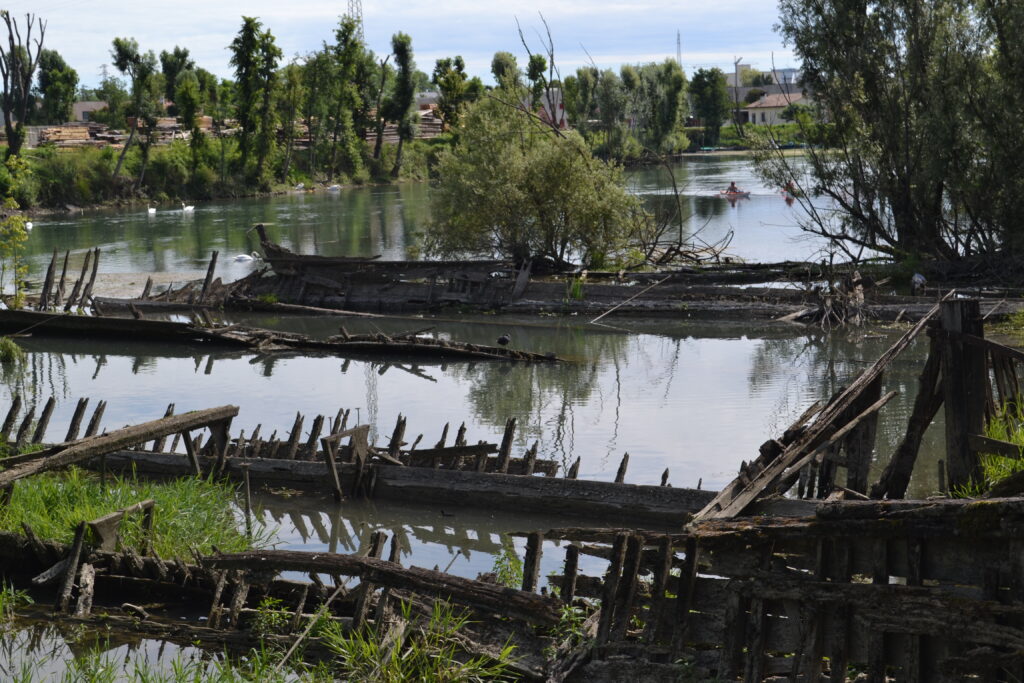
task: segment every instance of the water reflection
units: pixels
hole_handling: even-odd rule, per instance
[[[53,433],[69,419],[78,396],[108,399],[107,425],[118,425],[158,418],[172,401],[179,411],[229,404],[241,406],[235,425],[249,432],[259,423],[265,432],[288,429],[296,413],[334,415],[339,408],[352,408],[352,418],[371,425],[378,440],[389,436],[399,412],[408,418],[407,440],[437,441],[445,423],[467,423],[467,439],[499,440],[507,418],[516,417],[520,426],[514,446],[516,456],[538,439],[541,455],[567,464],[581,456],[581,477],[611,480],[623,452],[632,454],[627,482],[656,484],[667,467],[674,486],[720,487],[732,478],[740,461],[753,458],[764,439],[778,434],[813,401],[830,396],[888,348],[899,330],[826,335],[778,326],[667,321],[649,323],[621,322],[630,333],[558,320],[550,324],[486,320],[345,320],[346,328],[355,333],[380,330],[390,334],[433,325],[434,333],[477,343],[490,343],[508,332],[515,347],[554,352],[571,361],[563,364],[441,363],[400,356],[380,358],[279,354],[262,355],[151,343],[31,339],[21,340],[28,353],[24,375],[7,370],[2,379],[5,397],[20,391],[38,402],[53,392],[59,399],[53,418]],[[887,373],[885,390],[898,389],[902,394],[882,412],[878,453],[887,458],[903,433],[926,344],[915,344]],[[336,333],[339,319],[262,317],[245,320],[320,337]]]

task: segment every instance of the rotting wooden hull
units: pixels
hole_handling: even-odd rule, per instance
[[[186,324],[168,321],[94,316],[19,310],[1,310],[0,315],[0,334],[30,334],[34,336],[51,336],[102,337],[131,340],[206,342],[211,338],[202,331]],[[238,347],[238,343],[225,341],[223,345]]]
[[[622,523],[631,522],[664,526],[680,525],[715,496],[715,492],[691,489],[536,476],[383,465],[368,466],[373,498],[384,500],[414,501],[453,507],[468,506],[515,511],[520,510],[585,517],[613,518]],[[331,494],[326,463],[294,460],[227,458],[224,473],[232,479],[242,479],[242,463],[247,464],[251,481],[258,486],[285,487]],[[180,454],[122,451],[105,456],[108,470],[136,472],[153,476],[187,476],[190,472],[187,458]],[[338,463],[337,468],[342,487],[349,492],[355,482],[357,469],[355,465]],[[205,472],[215,465],[216,458],[201,459]]]

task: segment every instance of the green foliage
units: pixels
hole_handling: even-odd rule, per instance
[[[28,523],[40,537],[67,543],[71,541],[75,527],[80,521],[93,519],[149,498],[156,500],[152,541],[155,549],[162,557],[189,557],[193,545],[206,554],[215,545],[223,551],[240,551],[269,541],[269,534],[265,528],[252,544],[238,528],[231,508],[234,492],[227,484],[206,479],[184,478],[162,483],[124,478],[109,479],[104,487],[95,475],[75,468],[63,473],[44,473],[18,482],[10,504],[0,510],[0,529],[20,532],[22,522]],[[124,543],[138,547],[142,540],[141,515],[131,515],[120,525]]]
[[[522,75],[519,69],[515,56],[509,52],[503,51],[499,51],[494,54],[491,64],[491,72],[499,88],[506,91],[514,92],[518,92],[522,86]]]
[[[701,69],[696,71],[689,85],[689,91],[693,106],[693,113],[700,119],[704,129],[704,146],[713,146],[717,144],[723,123],[728,120],[733,104],[729,97],[728,87],[725,75],[719,68]]]
[[[25,351],[11,338],[3,335],[0,339],[0,364],[9,364],[17,362],[25,358]]]
[[[195,62],[191,59],[189,49],[175,46],[172,52],[161,51],[159,58],[161,69],[164,79],[164,96],[169,101],[174,102],[176,109],[170,113],[181,115],[182,111],[178,93],[180,86],[177,78],[184,72],[194,72],[196,67]]]
[[[461,55],[454,58],[437,59],[431,81],[437,88],[439,93],[438,112],[445,126],[450,129],[458,126],[461,114],[466,104],[476,101],[483,95],[483,85],[478,77],[469,78],[465,70],[465,64]]]
[[[270,635],[277,635],[285,633],[290,621],[290,613],[282,607],[283,603],[282,599],[266,596],[260,601],[250,629],[258,637]]]
[[[577,277],[569,277],[566,281],[566,301],[581,301],[584,297],[584,286],[586,278],[586,274],[585,273]]]
[[[503,539],[501,550],[495,555],[491,571],[495,575],[495,579],[498,584],[511,588],[518,589],[523,585],[523,563],[510,539]]]
[[[460,646],[460,632],[469,621],[466,613],[457,614],[451,604],[435,601],[429,620],[414,617],[409,603],[402,603],[402,617],[407,623],[405,632],[394,642],[388,642],[374,627],[368,626],[346,635],[337,624],[329,624],[323,634],[326,647],[334,653],[345,680],[376,681],[383,683],[403,683],[408,681],[455,682],[513,681],[515,677],[509,668],[513,660],[514,645],[506,644],[494,658],[469,657],[462,652]]]
[[[26,162],[17,156],[10,155],[3,166],[11,180],[8,189],[8,193],[3,199],[4,216],[0,220],[0,290],[5,290],[10,275],[14,295],[6,301],[10,308],[20,308],[24,302],[23,284],[28,272],[28,264],[24,261],[25,245],[28,239],[27,220],[22,214],[12,212],[20,207],[10,192],[15,191],[24,182],[24,178],[31,175]]]
[[[572,605],[562,605],[558,624],[551,630],[550,637],[556,642],[550,647],[545,649],[544,655],[549,659],[554,656],[558,647],[574,648],[583,642],[584,636],[583,626],[587,616],[583,608]]]
[[[4,625],[14,619],[17,609],[32,604],[34,601],[27,591],[16,589],[12,583],[4,582],[0,591],[0,631],[5,630]]]
[[[535,118],[490,98],[471,107],[454,149],[442,151],[437,171],[438,185],[432,199],[433,220],[425,235],[427,251],[438,254],[500,255],[520,262],[539,257],[563,266],[574,260],[588,266],[622,249],[632,231],[638,207],[636,198],[626,192],[620,168],[594,158],[584,140],[574,132],[558,134]]]
[[[257,297],[257,300],[263,303],[269,304],[273,304],[278,303],[278,298],[275,294],[271,293],[265,293],[267,294],[262,294]]]
[[[71,120],[72,106],[75,100],[78,84],[78,73],[68,65],[57,51],[43,49],[40,55],[39,64],[38,88],[41,99],[41,104],[33,119],[43,124],[56,124]]]
[[[414,137],[418,117],[412,110],[415,99],[415,74],[416,70],[413,54],[411,39],[407,34],[400,32],[392,35],[392,49],[397,70],[394,87],[391,95],[385,103],[385,115],[388,120],[396,122],[398,126],[399,141],[391,174],[394,179],[399,177],[403,160],[403,145]]]

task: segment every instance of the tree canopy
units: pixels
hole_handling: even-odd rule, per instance
[[[717,68],[711,69],[698,69],[692,77],[689,88],[694,113],[700,120],[704,129],[704,145],[716,145],[719,139],[721,127],[728,118],[733,105],[729,95],[727,82],[724,72]]]
[[[528,114],[487,97],[467,111],[465,124],[455,148],[442,154],[438,166],[438,185],[432,196],[433,221],[426,235],[428,252],[444,255],[496,255],[522,262],[541,258],[561,267],[572,262],[594,267],[623,250],[640,209],[636,199],[626,191],[620,167],[593,158],[585,141],[575,132],[560,134]]]

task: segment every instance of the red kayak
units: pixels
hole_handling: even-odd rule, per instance
[[[751,193],[748,191],[733,192],[725,191],[720,191],[721,195],[731,199],[734,198],[749,198]]]

